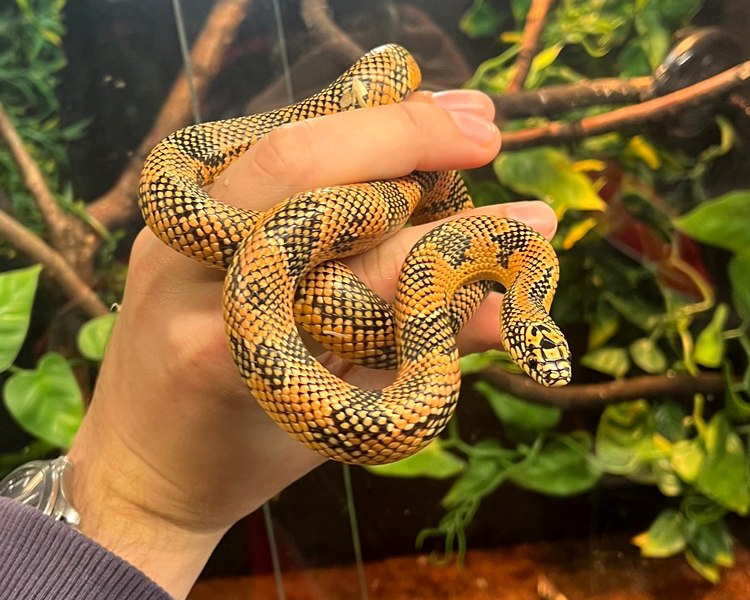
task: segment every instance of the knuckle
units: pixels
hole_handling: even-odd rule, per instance
[[[257,143],[255,147],[254,165],[265,178],[269,179],[280,187],[285,188],[293,186],[304,181],[311,169],[313,150],[315,146],[314,136],[308,123],[303,121],[283,125],[274,130]]]
[[[427,113],[433,113],[432,106],[422,103],[410,102],[406,102],[395,105],[398,109],[398,114],[401,122],[399,126],[410,135],[420,136],[426,132],[426,121]]]

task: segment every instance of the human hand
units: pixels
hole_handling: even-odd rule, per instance
[[[232,524],[324,460],[279,429],[253,401],[232,360],[221,314],[222,272],[207,268],[167,248],[148,231],[143,231],[134,244],[122,308],[101,371],[94,400],[70,453],[75,466],[74,501],[82,514],[82,531],[144,571],[175,597],[185,596],[220,537]],[[416,94],[404,104],[353,111],[283,126],[253,147],[217,179],[210,191],[220,201],[261,211],[290,195],[310,188],[401,176],[415,170],[466,169],[481,166],[495,157],[501,145],[490,100],[477,92],[457,91],[436,95]],[[349,265],[372,289],[391,300],[400,265],[412,244],[434,224],[407,228],[368,253],[349,259]],[[476,351],[499,345],[499,296],[488,298],[459,337],[462,352]],[[519,203],[485,208],[481,212],[522,219],[549,237],[555,232],[553,211],[541,203]],[[355,384],[362,383],[363,371],[327,354],[319,358],[331,371]]]

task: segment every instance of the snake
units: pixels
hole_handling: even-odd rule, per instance
[[[138,203],[147,226],[169,247],[207,265],[225,270],[222,310],[232,356],[253,398],[284,431],[324,457],[351,464],[378,465],[407,458],[426,446],[445,428],[457,405],[461,378],[456,336],[495,283],[505,288],[500,316],[501,342],[512,360],[537,382],[547,386],[565,385],[571,378],[570,348],[549,313],[559,276],[559,263],[553,247],[544,237],[522,222],[496,216],[460,214],[473,206],[462,177],[454,171],[414,172],[399,178],[320,188],[292,195],[264,213],[231,206],[211,197],[209,184],[250,147],[286,123],[342,112],[400,102],[421,85],[418,63],[406,49],[390,43],[368,52],[332,83],[306,99],[266,112],[188,126],[164,138],[148,155],[139,180]],[[439,220],[452,217],[431,229],[410,251],[400,271],[394,304],[383,302],[339,260],[375,247],[405,226]],[[355,386],[335,376],[312,355],[300,332],[305,331],[324,346],[354,364],[395,370],[393,382],[379,390]]]

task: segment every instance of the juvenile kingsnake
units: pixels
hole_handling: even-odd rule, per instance
[[[262,214],[216,202],[203,188],[255,142],[284,123],[362,107],[398,102],[419,86],[421,72],[411,55],[401,47],[389,45],[372,50],[323,91],[285,108],[259,114],[187,127],[167,137],[149,154],[140,179],[139,198],[145,221],[158,237],[180,253],[225,270],[224,314],[234,358],[255,399],[284,430],[315,451],[339,461],[362,464],[389,463],[417,452],[443,429],[455,408],[460,382],[455,335],[489,290],[489,280],[499,281],[506,289],[501,316],[503,342],[511,357],[535,380],[546,385],[564,385],[570,378],[569,350],[563,336],[548,314],[558,277],[557,259],[547,240],[522,223],[492,216],[463,217],[433,229],[413,248],[400,273],[393,309],[378,299],[335,259],[370,249],[406,224],[435,220],[473,206],[462,181],[455,172],[417,172],[398,179],[319,189],[295,195]],[[358,389],[334,376],[312,357],[299,336],[297,323],[325,346],[358,365],[397,368],[395,382],[381,390]]]

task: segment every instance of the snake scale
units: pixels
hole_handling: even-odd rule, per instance
[[[402,459],[421,449],[443,429],[456,406],[460,380],[456,334],[488,292],[491,280],[506,287],[501,316],[503,344],[513,359],[535,380],[546,385],[562,385],[570,379],[569,349],[563,335],[548,315],[558,276],[558,262],[550,243],[527,226],[512,220],[489,216],[461,217],[434,228],[415,245],[402,268],[393,308],[381,301],[336,259],[370,249],[408,223],[429,222],[473,206],[462,180],[455,172],[416,172],[402,178],[312,190],[292,196],[263,214],[219,203],[203,188],[253,144],[284,123],[347,110],[401,101],[420,84],[420,71],[413,57],[400,46],[386,45],[369,52],[321,92],[287,107],[255,115],[190,126],[171,135],[156,146],[147,159],[140,178],[139,201],[147,225],[169,246],[206,264],[227,270],[224,287],[224,318],[234,358],[254,398],[279,426],[305,445],[330,458],[355,464],[380,464]],[[359,389],[337,378],[313,358],[300,337],[299,325],[326,347],[354,363],[397,370],[394,383],[380,390]]]

